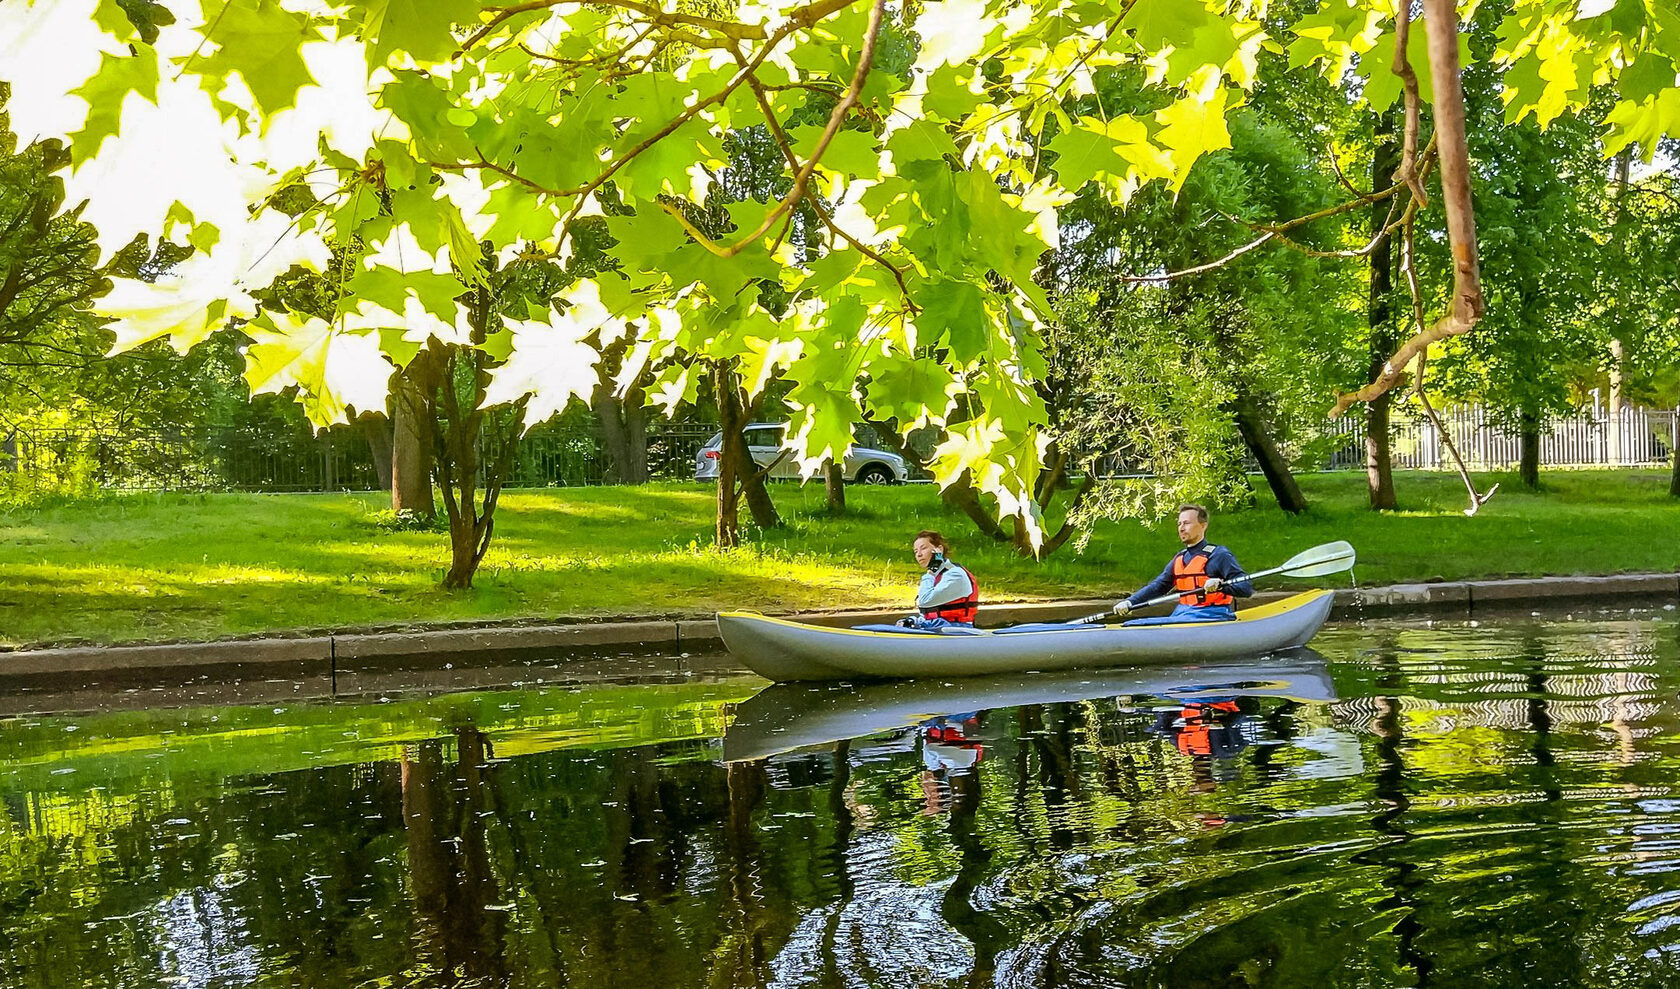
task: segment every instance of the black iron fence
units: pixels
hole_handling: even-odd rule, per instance
[[[366,437],[354,428],[333,428],[316,435],[290,429],[255,427],[214,427],[192,430],[137,430],[115,431],[64,429],[16,430],[0,442],[0,488],[14,492],[89,493],[95,491],[240,491],[307,492],[380,489],[382,481]],[[614,480],[601,436],[585,429],[537,429],[520,438],[509,486],[526,487],[600,485]],[[665,424],[649,431],[647,446],[648,470],[655,479],[693,478],[698,452],[716,430],[708,425]]]
[[[0,492],[85,494],[97,491],[239,491],[308,492],[379,489],[382,479],[364,434],[346,426],[311,435],[307,430],[278,424],[174,431],[45,429],[14,431],[0,442]],[[1586,410],[1551,422],[1542,437],[1541,462],[1546,466],[1664,465],[1680,439],[1680,414],[1671,410],[1625,409],[1617,430],[1603,411]],[[540,427],[521,437],[508,487],[589,486],[616,482],[601,434],[573,426]],[[1505,469],[1516,465],[1520,450],[1515,432],[1494,424],[1482,409],[1470,408],[1443,412],[1445,426],[1472,469]],[[650,429],[647,440],[648,473],[656,480],[692,479],[700,449],[717,430],[712,425],[661,423]],[[1402,469],[1442,469],[1452,466],[1439,431],[1431,420],[1395,417],[1393,464]],[[1340,437],[1322,467],[1332,470],[1363,468],[1362,423],[1352,418],[1328,424],[1327,436]],[[1126,457],[1115,457],[1107,476],[1130,476]],[[913,445],[923,454],[932,448],[931,438],[918,434]],[[873,434],[860,434],[859,440],[868,445]]]

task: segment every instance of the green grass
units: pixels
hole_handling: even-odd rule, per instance
[[[380,526],[381,495],[146,495],[58,505],[0,515],[0,643],[17,644],[203,639],[268,631],[405,625],[422,622],[706,614],[741,607],[765,610],[907,604],[917,575],[907,547],[915,530],[938,527],[955,541],[955,557],[976,572],[987,601],[1118,595],[1154,575],[1177,544],[1170,523],[1152,528],[1130,523],[1100,526],[1083,555],[1069,548],[1038,564],[982,540],[964,517],[944,510],[930,486],[850,489],[852,516],[830,519],[823,511],[821,485],[773,487],[788,524],[729,554],[710,548],[712,492],[694,483],[645,487],[515,491],[504,495],[495,542],[472,592],[447,593],[437,587],[448,557],[445,536]],[[1680,567],[1680,503],[1667,497],[1665,472],[1551,472],[1541,493],[1522,492],[1508,476],[1499,494],[1474,519],[1462,516],[1463,489],[1451,474],[1417,473],[1398,477],[1403,511],[1377,515],[1364,510],[1361,474],[1315,475],[1301,479],[1314,510],[1299,519],[1283,516],[1264,496],[1254,509],[1217,516],[1209,535],[1257,570],[1316,543],[1346,538],[1359,549],[1361,584],[1519,575],[1672,571]]]

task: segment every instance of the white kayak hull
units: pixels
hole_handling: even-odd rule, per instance
[[[779,682],[890,678],[983,676],[998,673],[1212,662],[1265,655],[1305,645],[1329,616],[1334,592],[1320,589],[1239,612],[1235,621],[1138,626],[1104,625],[1068,626],[1042,631],[986,631],[951,635],[831,628],[741,612],[720,613],[717,618],[720,633],[731,654],[761,676]]]
[[[1164,666],[1118,672],[1071,671],[940,680],[919,680],[861,685],[830,683],[776,684],[738,705],[722,742],[725,761],[756,760],[787,751],[873,735],[910,726],[952,713],[1114,697],[1157,698],[1178,703],[1206,702],[1235,696],[1284,698],[1308,702],[1332,702],[1338,697],[1323,658],[1307,648],[1274,658],[1201,666]]]

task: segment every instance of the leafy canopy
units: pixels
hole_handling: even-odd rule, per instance
[[[118,349],[164,337],[183,351],[229,323],[252,326],[248,378],[257,388],[293,387],[318,424],[383,403],[386,369],[412,357],[417,337],[474,347],[463,302],[489,266],[537,256],[565,263],[581,230],[606,216],[613,267],[585,276],[545,313],[476,336],[510,347],[487,394],[493,402],[529,397],[528,416],[553,414],[593,381],[585,339],[633,339],[633,367],[665,367],[650,393],[670,402],[693,398],[695,361],[736,361],[755,389],[777,376],[793,381],[790,439],[807,470],[842,450],[859,415],[943,424],[961,400],[965,413],[933,462],[943,483],[966,471],[1010,513],[1032,518],[1031,482],[1042,462],[1046,408],[1033,397],[1049,303],[1033,279],[1041,255],[1059,244],[1057,209],[1088,182],[1119,202],[1152,182],[1177,192],[1198,160],[1231,145],[1227,117],[1253,86],[1263,49],[1314,67],[1379,101],[1393,101],[1391,0],[1330,0],[1286,31],[1261,0],[930,0],[915,7],[857,0],[661,6],[653,0],[482,5],[478,0],[172,0],[124,7],[115,0],[15,0],[0,6],[0,77],[13,85],[13,123],[26,138],[66,141],[68,203],[82,203],[106,258],[141,235],[193,248],[192,256],[156,281],[120,280],[102,305],[115,319]],[[1609,143],[1647,148],[1679,122],[1680,18],[1667,0],[1516,0],[1496,58],[1507,66],[1509,114],[1548,122],[1608,84],[1617,87]],[[733,141],[750,132],[773,139],[783,172],[764,201],[722,201]],[[332,312],[301,314],[265,301],[264,288],[297,267],[336,275]],[[1124,109],[1087,100],[1098,72],[1125,71],[1142,90]]]

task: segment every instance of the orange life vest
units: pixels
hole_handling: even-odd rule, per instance
[[[1174,739],[1179,750],[1185,756],[1210,756],[1213,750],[1211,730],[1219,726],[1211,719],[1214,714],[1234,715],[1241,712],[1236,702],[1216,702],[1184,708],[1180,716],[1185,723]]]
[[[1234,597],[1223,591],[1205,593],[1201,590],[1207,582],[1206,566],[1212,550],[1210,546],[1195,554],[1187,564],[1182,553],[1175,555],[1173,559],[1174,589],[1180,594],[1179,601],[1181,605],[1194,607],[1222,605],[1228,606],[1234,604]]]
[[[972,624],[976,619],[979,601],[978,583],[973,577],[972,573],[957,565],[952,564],[952,569],[961,570],[969,579],[972,591],[966,598],[942,604],[923,612],[923,618],[941,618],[954,623]],[[945,574],[942,572],[935,576],[935,587]]]

